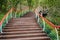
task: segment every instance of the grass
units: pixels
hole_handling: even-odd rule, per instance
[[[56,17],[48,18],[50,17],[46,17],[47,19],[56,25],[60,25],[60,17],[54,16]],[[59,34],[59,39],[60,37],[60,29],[58,30]]]

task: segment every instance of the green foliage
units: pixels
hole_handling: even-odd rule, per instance
[[[3,18],[5,14],[1,13],[3,14],[0,13],[0,20],[2,20],[2,18]]]
[[[54,24],[56,24],[56,25],[60,25],[60,21],[59,20],[60,20],[60,0],[38,0],[38,1],[37,0],[0,0],[0,12],[3,12],[9,10],[11,7],[14,7],[17,8],[18,3],[20,5],[20,8],[19,9],[22,10],[22,7],[24,7],[22,6],[23,5],[25,6],[26,5],[26,6],[29,6],[29,9],[32,9],[36,7],[38,7],[38,6],[47,7],[49,11],[48,15],[49,14],[47,17],[50,17],[48,18],[50,21],[52,21]],[[49,18],[51,18],[50,20]],[[53,19],[54,21],[52,21]]]
[[[0,0],[0,11],[5,11],[6,9],[6,8],[7,4],[6,6],[7,0]]]
[[[47,18],[48,16],[48,20],[49,20],[53,23],[56,25],[60,25],[60,20],[59,22],[60,18],[60,7],[59,3],[60,5],[60,0],[43,0],[45,1],[41,1],[40,4],[42,7],[47,7],[49,11]],[[50,18],[51,19],[49,19],[49,18]]]
[[[29,8],[30,10],[32,6],[31,2],[32,4],[32,0],[27,0],[27,1]]]

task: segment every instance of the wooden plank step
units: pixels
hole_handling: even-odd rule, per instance
[[[38,30],[43,28],[35,27],[37,28],[33,27],[34,28],[30,27],[25,27],[27,28],[23,27],[18,28],[20,27],[15,28],[20,30],[21,28],[21,30],[30,29],[30,30],[33,29],[33,30],[35,29]],[[12,28],[14,28],[13,26]],[[9,30],[9,29],[8,28],[8,30]]]
[[[16,27],[6,27],[3,29],[12,29],[17,28],[15,29],[20,28],[38,28],[36,27],[40,28],[41,27],[35,26],[37,27],[33,26],[28,26],[30,27],[26,26],[20,26],[22,27],[18,26]],[[42,29],[43,28],[41,28],[41,29]]]
[[[15,23],[29,23],[27,20],[27,22],[25,21],[20,21],[16,22],[16,20]],[[31,21],[30,23],[35,23],[37,22]],[[14,22],[14,21],[9,23],[7,24],[10,24]]]
[[[7,24],[10,25],[39,25],[36,23],[15,23],[13,24]]]
[[[12,27],[7,27],[3,29],[14,29],[25,30],[30,30],[28,29],[33,30],[42,30],[42,28],[32,27],[33,28],[29,27],[15,27],[17,28],[14,27],[10,28]]]
[[[38,24],[21,24],[19,25],[6,25],[9,26],[38,26]]]
[[[41,34],[46,33],[44,31],[36,32],[22,32],[17,31],[13,32],[6,32],[0,33],[0,35],[8,35],[19,34],[30,34],[39,33],[43,33]]]
[[[32,28],[30,27],[6,27],[3,29],[15,29],[26,28]],[[38,28],[36,27],[31,27],[34,28]],[[42,28],[39,29],[42,30]]]
[[[31,23],[37,23],[34,21],[13,21],[8,23],[14,23],[19,22],[17,23],[21,22],[25,22],[24,23],[26,22]]]
[[[26,19],[22,20],[22,19],[17,20],[19,19],[15,20],[14,19],[10,21],[27,21],[25,20],[30,21],[37,21],[34,19]]]
[[[6,40],[50,40],[50,37],[30,37],[28,38],[19,38],[9,39],[5,39]],[[4,40],[4,39],[3,39],[3,40]]]
[[[18,38],[27,37],[37,37],[48,36],[44,33],[34,33],[30,34],[19,34],[7,35],[1,35],[0,38],[17,38],[20,37]]]
[[[29,31],[28,30],[26,31],[14,30],[13,31],[11,30],[12,31],[6,30],[2,31],[5,32],[17,32],[15,31],[24,32],[40,32],[41,31],[42,32],[44,30],[37,30],[33,31],[35,30]]]
[[[43,28],[28,28],[20,27],[22,28],[12,29],[2,29],[5,30],[41,30]]]
[[[41,40],[45,39],[43,40],[50,39],[50,37],[31,37],[29,38],[19,38],[22,39],[28,40],[31,39],[29,40],[33,39],[31,40],[36,39],[41,39]]]
[[[34,19],[36,18],[28,17],[24,17],[20,18],[12,18],[15,19]]]
[[[7,35],[18,34],[22,34],[33,33],[31,34],[36,33],[46,33],[43,31],[31,31],[27,32],[29,31],[22,32],[18,31],[12,32],[14,31],[10,32],[6,32],[0,33],[0,36],[2,34],[3,35]]]
[[[30,21],[34,20],[35,22],[35,19],[14,19],[10,21],[26,21],[26,20]]]
[[[11,30],[3,30],[3,32],[7,32],[16,31],[43,31],[41,30],[21,30],[17,29],[13,29]]]
[[[17,24],[38,24],[36,23],[35,23],[31,22],[33,23],[25,22],[17,22],[13,24],[19,25]],[[7,24],[12,25],[13,23],[9,23]]]
[[[31,27],[35,26],[36,27],[40,27],[37,25],[25,25],[27,26],[23,25],[17,25],[19,26],[15,25],[6,25],[6,27]]]
[[[22,31],[20,32],[29,31],[44,31],[42,30],[24,30],[14,29],[10,30],[12,29],[8,30],[3,30],[3,32],[10,32],[15,31],[13,32],[18,31]]]

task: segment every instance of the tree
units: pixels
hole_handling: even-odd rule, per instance
[[[6,8],[7,4],[6,6],[7,0],[0,0],[0,11],[5,11],[6,9]]]

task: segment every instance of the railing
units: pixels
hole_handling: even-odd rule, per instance
[[[17,16],[17,18],[21,17],[27,13],[28,11],[29,13],[29,11],[28,7],[23,8],[25,9],[19,10],[15,10],[17,11],[13,14],[15,14],[15,19]]]
[[[17,10],[15,8],[11,8],[6,14],[3,18],[0,23],[0,33],[4,33],[3,32],[2,30],[11,18],[18,18],[19,16],[19,18],[24,15],[29,11],[28,7],[22,10],[23,11]],[[17,11],[14,11],[15,10]]]
[[[3,33],[2,30],[2,29],[8,22],[8,20],[12,18],[12,14],[13,8],[11,8],[6,14],[3,18],[0,23],[0,32]]]
[[[34,10],[37,20],[37,21],[41,28],[42,26],[43,30],[44,31],[45,31],[51,39],[52,40],[60,40],[59,37],[57,28],[58,30],[60,27],[55,26],[55,25],[42,16],[40,15],[38,9],[36,9]]]

